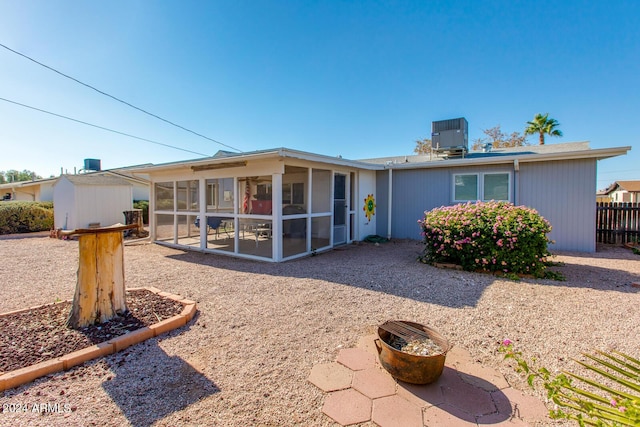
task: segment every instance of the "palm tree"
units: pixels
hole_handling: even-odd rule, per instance
[[[528,135],[539,134],[539,144],[544,146],[544,139],[546,134],[550,136],[555,136],[562,137],[562,132],[556,128],[560,125],[557,120],[548,117],[549,115],[548,113],[544,114],[537,113],[534,117],[533,121],[527,122],[528,126],[525,130],[523,134]]]

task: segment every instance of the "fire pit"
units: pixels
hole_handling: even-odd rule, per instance
[[[448,341],[438,332],[428,327],[418,323],[407,321],[388,321],[378,327],[378,338],[375,342],[382,366],[394,377],[405,382],[415,384],[428,384],[437,380],[443,372],[446,354],[450,347]]]

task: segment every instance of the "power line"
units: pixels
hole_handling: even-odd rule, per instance
[[[194,154],[206,157],[209,157],[209,155],[181,148],[167,144],[159,142],[122,132],[116,130],[93,124],[66,116],[31,106],[14,101],[4,98],[0,97],[0,100],[34,110],[79,123],[107,131],[144,141],[159,145]]]
[[[39,65],[75,82],[93,90],[101,94],[137,110],[160,120],[174,126],[215,143],[239,152],[243,151],[229,145],[213,139],[194,131],[159,116],[136,106],[128,102],[107,93],[62,72],[38,61],[22,53],[12,49],[0,42],[0,46]]]

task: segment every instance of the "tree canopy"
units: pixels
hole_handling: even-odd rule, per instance
[[[25,181],[30,181],[36,179],[42,179],[42,177],[34,172],[24,169],[26,170],[20,171],[16,170],[0,171],[0,184],[5,183]]]
[[[413,152],[419,155],[426,155],[431,153],[432,149],[432,143],[431,139],[425,138],[424,139],[418,140],[416,141],[416,145]]]
[[[527,127],[524,132],[525,135],[530,135],[539,134],[539,145],[545,145],[545,135],[562,137],[563,133],[557,128],[559,124],[557,120],[548,117],[549,113],[544,114],[539,113],[534,116],[533,121],[527,122]]]
[[[486,136],[485,138],[479,138],[473,141],[472,150],[478,150],[482,148],[484,144],[491,143],[493,148],[500,148],[530,145],[525,136],[517,132],[513,132],[510,134],[503,133],[499,124],[489,129],[484,129],[483,132]]]

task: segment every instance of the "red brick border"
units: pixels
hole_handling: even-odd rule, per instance
[[[43,376],[66,370],[94,359],[112,354],[151,338],[155,337],[167,332],[184,326],[193,319],[197,310],[195,301],[185,299],[181,296],[162,291],[154,287],[141,287],[137,288],[127,288],[126,291],[146,290],[181,303],[184,307],[181,313],[177,315],[159,322],[148,327],[141,328],[105,342],[76,351],[57,358],[42,362],[26,367],[3,373],[0,377],[0,392],[12,388],[25,384]],[[39,306],[4,313],[0,316],[28,311],[41,307],[52,305],[58,303],[50,303]]]

